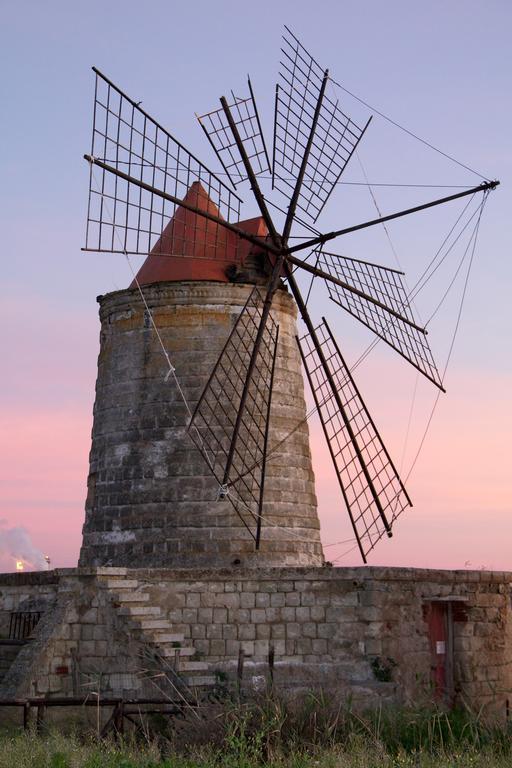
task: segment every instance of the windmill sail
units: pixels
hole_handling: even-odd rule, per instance
[[[305,369],[316,404],[358,545],[364,561],[381,537],[386,534],[390,535],[394,520],[411,502],[367,409],[352,378],[345,362],[325,320],[314,330],[315,339],[309,332],[298,341]],[[324,368],[322,356],[326,363],[329,375]]]
[[[285,27],[278,83],[276,90],[273,156],[273,182],[275,187],[286,195],[293,191],[298,179],[312,129],[314,131],[297,205],[312,221],[316,221],[364,133],[370,120],[361,128],[342,111],[338,103],[322,92],[322,86],[326,73],[306,50],[289,29]],[[315,116],[317,104],[320,112]]]
[[[326,280],[330,298],[348,312],[369,328],[408,361],[437,386],[442,389],[442,382],[425,334],[415,323],[401,272],[368,262],[319,251],[318,256],[318,266],[335,278],[357,289],[358,293]],[[368,294],[380,303],[374,303],[363,297],[362,293]]]
[[[261,525],[266,452],[274,367],[278,337],[278,327],[271,315],[267,320],[254,368],[248,384],[247,380],[252,354],[262,315],[264,298],[259,289],[255,286],[228,339],[197,405],[188,428],[189,433],[219,484],[219,497],[228,499],[253,538],[258,544]],[[247,386],[247,395],[244,406],[241,399]],[[231,462],[230,452],[234,437],[236,438]],[[237,418],[241,410],[241,418],[236,436]],[[227,480],[225,470],[230,462]]]
[[[250,78],[248,78],[249,97],[241,98],[232,93],[232,99],[227,105],[233,121],[255,175],[266,172],[270,173],[270,165]],[[197,117],[199,122],[231,181],[234,186],[241,181],[247,179],[247,174],[224,107]]]
[[[239,221],[241,199],[213,173],[137,104],[96,69],[96,75],[91,159],[101,161],[101,167],[91,162],[86,241],[86,250],[130,253],[147,255],[151,252],[166,255],[162,234],[175,213],[177,205],[151,191],[158,190],[180,200],[184,199],[193,183],[197,182],[215,208],[219,217],[228,222]],[[190,231],[184,236],[186,241],[195,242],[196,232]],[[222,225],[216,229],[219,238],[225,236]],[[116,172],[125,173],[132,181],[121,178]]]

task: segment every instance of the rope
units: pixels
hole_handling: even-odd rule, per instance
[[[187,400],[181,386],[176,374],[176,370],[172,363],[168,352],[155,322],[153,314],[147,302],[146,298],[133,267],[128,253],[126,250],[115,225],[113,216],[108,202],[108,198],[100,190],[100,186],[94,170],[94,165],[91,158],[90,164],[92,177],[105,206],[107,213],[111,220],[114,232],[119,242],[121,250],[125,257],[146,311],[168,366],[168,370],[164,378],[165,383],[172,376],[180,396],[185,406],[189,419],[192,419],[192,413]],[[202,439],[195,425],[194,426],[195,431],[200,440]],[[212,467],[207,457],[205,457],[208,464]]]
[[[350,91],[339,82],[330,77],[331,82],[357,101],[372,111],[391,124],[434,151],[461,167],[480,177],[487,182],[490,178],[479,172],[446,153],[400,124]]]
[[[470,258],[464,284],[456,322],[445,365],[442,376],[443,383],[452,354],[457,336],[461,318],[471,271],[475,253],[481,219],[484,207],[487,200],[488,193],[485,193],[479,208],[479,213],[477,221],[469,243],[465,252],[464,259],[470,247],[471,239],[473,242]],[[417,451],[405,480],[406,483],[414,469],[422,449],[436,409],[441,391],[439,390],[436,397]]]

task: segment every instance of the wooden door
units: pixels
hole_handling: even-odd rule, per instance
[[[431,656],[431,681],[435,700],[443,700],[451,703],[453,696],[453,624],[451,602],[431,602],[428,607],[427,618]]]

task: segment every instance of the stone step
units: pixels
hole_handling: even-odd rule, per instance
[[[185,639],[183,634],[179,634],[164,632],[157,632],[159,631],[151,633],[154,638],[156,642],[163,643],[170,643],[174,642],[183,643]]]
[[[202,671],[208,671],[208,665],[206,662],[196,661],[183,661],[182,663],[180,658],[179,672]]]
[[[121,591],[116,594],[116,601],[121,603],[128,602],[149,602],[149,594],[145,593],[135,593],[131,591],[126,591],[126,593]]]
[[[134,580],[126,579],[119,578],[114,580],[110,579],[107,582],[107,587],[110,589],[136,589],[139,585],[138,580]]]
[[[182,676],[183,681],[187,686],[191,687],[208,686],[212,686],[216,684],[217,680],[215,676],[196,676]]]
[[[142,616],[159,616],[161,611],[160,607],[150,606],[128,605],[119,608],[119,612],[121,615]]]
[[[162,656],[168,657],[172,657],[179,656],[180,660],[184,657],[192,656],[195,655],[196,651],[193,647],[182,647],[166,646],[162,644],[158,643],[160,652]]]
[[[170,621],[163,619],[143,619],[137,624],[143,629],[166,630],[170,630]],[[184,635],[176,635],[176,638],[178,641],[184,639]]]

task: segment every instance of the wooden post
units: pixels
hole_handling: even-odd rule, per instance
[[[28,730],[30,722],[30,703],[26,700],[23,705],[23,727],[25,731]]]
[[[243,679],[244,659],[244,649],[240,646],[239,651],[237,670],[237,680],[238,694],[240,694]]]
[[[269,641],[268,662],[269,668],[269,672],[271,687],[273,686],[274,678],[274,667],[275,651],[273,643]]]

